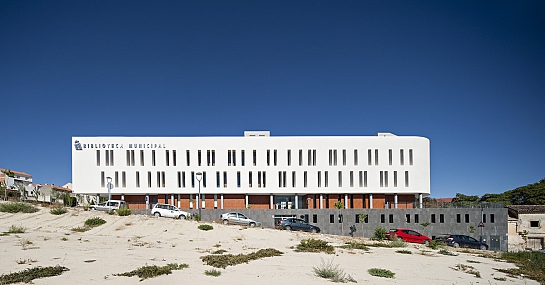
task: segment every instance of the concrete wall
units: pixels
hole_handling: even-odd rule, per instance
[[[257,209],[243,210],[202,210],[202,221],[209,222],[217,220],[221,214],[232,211],[242,213],[253,219],[260,221],[267,228],[274,228],[274,216],[294,216],[305,219],[305,215],[309,215],[310,223],[321,228],[322,233],[328,234],[349,236],[350,226],[355,225],[357,230],[355,236],[370,238],[377,227],[383,227],[387,229],[396,228],[409,228],[417,231],[431,238],[441,234],[464,234],[479,239],[482,231],[483,237],[494,251],[492,239],[496,240],[499,247],[495,250],[508,251],[508,237],[507,208],[488,208],[484,209],[486,220],[483,227],[478,227],[481,221],[481,208],[436,208],[432,209],[345,209],[341,210],[333,209],[308,209],[261,210]],[[368,215],[367,223],[356,223],[356,216],[362,213]],[[343,220],[340,224],[338,217],[339,212],[343,214]],[[427,222],[431,224],[425,227],[420,225]],[[313,215],[316,215],[316,223],[313,222]],[[470,222],[465,221],[467,213]],[[333,214],[333,224],[329,221]],[[432,221],[432,215],[435,215],[435,222]],[[405,220],[409,214],[410,222]],[[414,219],[418,214],[418,222]],[[458,223],[457,215],[461,215]],[[383,214],[384,222],[380,221]],[[390,223],[390,214],[393,219]],[[472,225],[474,230],[471,232]],[[196,213],[197,209],[192,211]],[[493,223],[491,216],[493,214]]]

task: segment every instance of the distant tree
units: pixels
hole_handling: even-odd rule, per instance
[[[460,193],[456,193],[456,197],[451,201],[454,202],[478,202],[479,200],[479,196],[475,195],[470,195],[472,196],[462,194]]]
[[[17,186],[16,186],[20,194],[20,196],[22,200],[23,201],[27,199],[27,194],[26,187],[22,184],[17,184]]]
[[[38,202],[38,199],[41,193],[40,192],[39,188],[36,185],[32,191],[31,190],[32,197],[36,200],[34,201]]]
[[[6,176],[13,178],[15,177],[15,175],[11,170],[7,169],[8,170],[2,170],[1,172],[5,174],[6,174]]]

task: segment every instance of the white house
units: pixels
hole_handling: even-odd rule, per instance
[[[416,136],[398,136],[388,133],[379,133],[373,136],[271,136],[269,131],[245,131],[244,136],[236,137],[72,137],[72,169],[74,193],[108,196],[108,178],[110,178],[112,199],[125,199],[133,209],[143,209],[154,203],[168,203],[183,208],[195,208],[200,191],[202,208],[239,209],[251,207],[258,209],[293,208],[333,208],[334,202],[341,201],[346,208],[411,208],[420,206],[422,197],[430,194],[430,162],[429,139]]]

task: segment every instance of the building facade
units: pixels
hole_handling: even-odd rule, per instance
[[[86,194],[107,197],[109,189],[112,199],[125,199],[133,209],[145,209],[156,203],[172,204],[184,209],[193,209],[200,205],[204,209],[333,209],[336,202],[341,202],[346,209],[397,208],[421,208],[422,197],[430,194],[430,169],[429,140],[423,137],[411,136],[398,136],[388,133],[380,133],[374,136],[270,136],[269,131],[246,131],[242,137],[72,137],[72,172],[74,193]]]

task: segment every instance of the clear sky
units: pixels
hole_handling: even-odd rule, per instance
[[[1,122],[0,167],[31,173],[35,182],[61,185],[71,181],[71,136],[242,136],[244,130],[270,130],[272,136],[345,135],[374,135],[379,132],[428,137],[431,143],[431,197],[452,197],[458,192],[470,195],[502,192],[535,182],[545,177],[545,1],[138,1],[46,1],[2,0],[0,4],[0,108]]]

